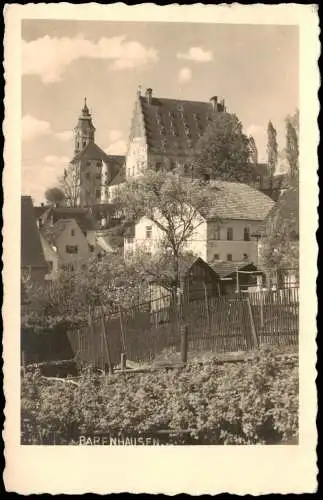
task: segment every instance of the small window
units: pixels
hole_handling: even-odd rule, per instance
[[[101,191],[100,190],[96,190],[96,198],[99,199],[101,198]]]
[[[220,256],[217,252],[215,255],[214,253],[213,260],[219,260],[220,258]]]
[[[232,261],[232,254],[227,254],[227,261]]]
[[[86,166],[89,167],[91,166],[91,161],[89,160],[86,161]]]
[[[84,236],[86,237],[87,235],[87,231],[83,231]]]
[[[162,162],[157,162],[156,165],[156,171],[160,171],[162,168]]]
[[[97,161],[96,165],[98,165],[96,166],[101,168],[102,162],[101,161]]]
[[[89,245],[90,252],[93,252],[94,250],[94,246],[90,244]]]
[[[204,174],[203,175],[203,179],[206,183],[207,182],[210,180],[210,175],[206,173]]]
[[[80,148],[80,144],[78,141],[76,144],[76,148],[79,149]]]
[[[243,261],[248,261],[248,255],[249,254],[245,253],[243,255]]]
[[[244,227],[244,241],[250,241],[250,230],[247,226],[245,229]]]
[[[75,231],[73,228],[71,231],[71,236],[74,237],[75,235]]]
[[[78,246],[74,245],[66,245],[65,249],[66,251],[66,253],[73,254],[79,253],[78,252]]]
[[[86,147],[86,141],[83,141],[82,145],[83,149]]]
[[[228,241],[232,241],[233,239],[233,228],[227,228],[227,239]]]
[[[47,262],[48,264],[48,272],[51,273],[52,273],[53,269],[53,261],[49,261]]]
[[[151,239],[152,235],[152,226],[146,226],[146,237],[147,239]]]

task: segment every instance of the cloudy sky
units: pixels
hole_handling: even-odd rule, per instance
[[[72,130],[76,123],[85,95],[92,111],[96,134],[96,142],[102,149],[113,154],[125,154],[137,86],[151,87],[156,96],[206,101],[213,95],[223,96],[229,112],[237,113],[244,126],[245,132],[254,136],[259,152],[259,160],[266,160],[266,131],[268,120],[272,120],[278,132],[279,147],[284,148],[284,117],[298,108],[298,30],[293,26],[167,23],[27,20],[23,22],[22,33],[23,42],[22,81],[22,127],[23,193],[32,195],[36,204],[43,200],[44,190],[54,184],[73,154]]]

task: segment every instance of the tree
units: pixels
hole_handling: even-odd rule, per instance
[[[249,136],[249,162],[257,164],[258,162],[258,151],[256,146],[255,139],[251,136]]]
[[[269,214],[265,222],[265,235],[262,241],[262,263],[265,268],[276,272],[285,269],[292,269],[297,270],[299,266],[299,188],[298,179],[292,178],[288,189],[281,194],[278,201]]]
[[[298,141],[299,129],[299,114],[298,109],[293,116],[287,116],[285,121],[286,127],[286,155],[287,159],[290,169],[290,173],[291,177],[295,177],[297,175],[299,168],[299,145]]]
[[[64,193],[66,202],[68,206],[73,207],[77,207],[80,202],[80,190],[81,178],[80,163],[71,164],[64,170],[64,174],[59,180],[59,184],[61,188]]]
[[[199,140],[196,149],[196,154],[193,166],[194,172],[199,176],[208,176],[215,179],[227,181],[246,182],[254,182],[256,174],[254,167],[249,163],[250,154],[248,137],[243,132],[242,125],[236,115],[225,112],[216,114],[204,133]]]
[[[145,217],[157,227],[160,235],[158,242],[159,250],[168,258],[172,271],[172,295],[175,300],[180,282],[180,257],[185,251],[188,240],[193,236],[196,230],[204,220],[201,214],[211,205],[211,187],[201,180],[194,180],[183,177],[177,172],[154,171],[148,170],[145,175],[129,182],[118,191],[115,201],[123,212],[125,221],[135,224],[140,218]]]
[[[45,197],[46,201],[50,204],[59,205],[65,200],[65,194],[63,190],[58,187],[53,187],[48,189],[47,189],[45,193]]]
[[[138,303],[145,278],[144,270],[135,266],[133,262],[126,262],[119,256],[110,254],[101,260],[94,259],[90,261],[87,267],[73,271],[61,271],[57,280],[42,286],[32,283],[23,282],[24,290],[27,295],[28,304],[24,309],[21,322],[23,327],[30,327],[43,330],[60,325],[64,325],[66,329],[81,326],[88,322],[89,310],[93,311],[102,306],[107,317],[123,308],[127,309]]]
[[[273,125],[271,121],[269,121],[267,129],[267,138],[268,136],[267,145],[268,165],[270,173],[273,176],[275,173],[277,165],[278,157],[278,153],[277,134],[276,130]]]

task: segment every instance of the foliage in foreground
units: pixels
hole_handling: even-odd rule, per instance
[[[107,379],[86,372],[81,378],[79,386],[66,382],[50,382],[42,378],[36,373],[30,373],[22,380],[22,444],[78,444],[80,436],[108,435],[155,436],[162,430],[190,431],[167,436],[167,444],[277,444],[286,440],[297,439],[298,431],[298,356],[296,352],[274,348],[262,348],[249,356],[247,362],[219,364],[214,361],[207,365],[192,363],[184,369],[161,370],[149,373],[115,375]]]

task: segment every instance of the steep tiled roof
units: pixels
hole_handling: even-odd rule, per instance
[[[221,181],[210,181],[210,186],[212,189],[212,200],[211,207],[207,210],[201,211],[203,216],[207,219],[218,218],[223,219],[264,220],[268,213],[275,204],[273,200],[263,193],[246,184]]]
[[[139,100],[144,121],[145,128],[148,147],[154,151],[164,153],[184,154],[194,147],[201,134],[203,134],[215,112],[219,112],[223,110],[223,103],[217,103],[217,107],[218,111],[213,111],[213,106],[211,102],[204,102],[152,97],[150,103],[147,97],[140,96]]]
[[[47,268],[47,264],[44,256],[40,239],[40,234],[37,225],[32,199],[30,196],[22,196],[21,199],[21,267],[43,267]]]
[[[107,163],[116,163],[119,167],[123,165],[125,158],[124,156],[114,155],[109,155],[106,153],[98,146],[93,142],[89,142],[84,149],[75,155],[71,163],[75,163],[81,160],[101,160]]]
[[[48,220],[52,218],[53,225],[59,220],[67,220],[74,219],[82,231],[89,231],[95,229],[95,220],[91,215],[88,209],[81,208],[63,207],[58,207],[54,208],[51,208],[48,212],[44,214],[44,224]]]

